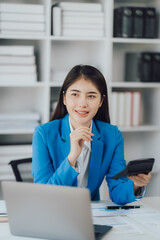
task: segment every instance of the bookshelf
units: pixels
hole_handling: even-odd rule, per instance
[[[149,0],[120,0],[96,0],[91,2],[98,3],[102,3],[104,14],[104,37],[79,37],[51,36],[51,6],[56,2],[61,1],[45,0],[7,0],[8,3],[20,3],[43,4],[45,11],[45,18],[46,28],[44,34],[39,35],[9,34],[0,34],[0,45],[34,45],[38,70],[38,82],[31,84],[24,83],[15,85],[6,83],[0,84],[0,112],[11,112],[32,109],[38,111],[41,116],[41,123],[47,122],[50,117],[51,100],[57,99],[61,84],[56,74],[60,70],[67,73],[74,65],[82,63],[92,65],[100,69],[107,80],[109,96],[111,100],[111,94],[113,90],[138,90],[142,92],[143,105],[145,109],[143,121],[140,126],[132,127],[120,127],[123,135],[125,144],[125,157],[127,161],[140,158],[149,157],[154,157],[156,160],[154,168],[151,182],[146,195],[160,195],[160,190],[156,187],[160,179],[160,156],[159,152],[160,130],[160,111],[159,107],[160,97],[160,83],[124,82],[124,71],[125,65],[124,56],[127,51],[160,51],[160,38],[152,39],[117,38],[113,37],[113,8],[121,6],[151,6],[156,7],[158,13],[160,13],[160,0],[153,1]],[[0,131],[0,145],[4,138],[6,143],[10,139],[17,139],[23,142],[31,142],[32,136],[32,131],[24,129],[19,130],[11,129],[4,129]],[[80,0],[73,1],[71,0],[67,2],[89,2]],[[110,99],[110,109],[112,109],[112,103]],[[5,2],[0,0],[0,3]],[[63,0],[65,3],[68,0]]]

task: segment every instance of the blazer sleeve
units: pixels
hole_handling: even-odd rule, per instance
[[[112,179],[113,176],[122,170],[126,167],[126,162],[124,159],[124,143],[123,138],[121,132],[117,129],[119,128],[115,127],[115,146],[113,155],[112,160],[110,165],[109,170],[106,175],[106,179],[108,184],[110,197],[112,201],[116,203],[116,204],[123,205],[127,203],[132,202],[136,200],[136,196],[134,194],[134,182],[126,177],[116,180]]]
[[[77,178],[78,173],[73,169],[69,162],[67,158],[63,160],[59,167],[55,170],[50,155],[48,148],[46,135],[44,130],[41,126],[36,128],[33,135],[32,146],[32,174],[34,182],[37,183],[49,184],[58,185],[72,186],[75,182]]]

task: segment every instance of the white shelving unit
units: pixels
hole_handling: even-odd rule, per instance
[[[34,45],[37,56],[38,71],[38,83],[30,85],[10,85],[6,84],[0,85],[0,112],[9,112],[32,109],[38,111],[41,115],[42,123],[49,121],[50,115],[50,103],[51,99],[57,99],[61,84],[52,76],[52,72],[59,70],[63,70],[67,72],[76,64],[89,64],[98,68],[105,76],[108,86],[109,98],[113,89],[135,90],[139,89],[142,93],[144,112],[144,118],[141,126],[137,127],[125,127],[121,128],[125,144],[125,157],[127,161],[134,159],[149,157],[154,157],[156,160],[152,176],[152,180],[148,188],[147,195],[160,195],[160,189],[157,187],[160,180],[160,153],[159,149],[160,135],[160,109],[159,105],[160,99],[160,83],[152,83],[124,82],[124,69],[125,65],[124,56],[127,51],[160,51],[160,39],[125,39],[113,37],[113,8],[120,6],[152,6],[156,7],[157,12],[160,13],[160,0],[155,1],[149,0],[99,0],[91,1],[93,2],[102,2],[105,15],[105,22],[104,37],[97,38],[81,37],[57,37],[51,35],[51,8],[52,4],[60,1],[44,0],[7,0],[7,2],[16,2],[25,3],[44,4],[45,8],[46,24],[46,32],[44,36],[4,35],[0,34],[0,45]],[[23,131],[15,132],[14,129],[10,130],[5,129],[0,132],[0,143],[4,137],[12,138],[16,135],[27,135],[32,137],[32,132]],[[86,2],[81,0],[74,1],[75,2]],[[110,108],[112,108],[112,104],[110,100]],[[5,2],[1,0],[0,2]]]

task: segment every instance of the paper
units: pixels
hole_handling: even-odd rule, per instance
[[[116,216],[114,217],[95,217],[93,218],[93,222],[94,224],[103,225],[108,225],[113,226],[112,234],[119,234],[117,235],[124,234],[130,234],[134,235],[139,234],[143,234],[143,231],[142,231],[135,226],[132,222],[132,224],[124,217],[120,216]]]
[[[143,205],[135,203],[132,203],[132,205],[141,205],[141,208],[133,209],[116,209],[112,210],[106,209],[106,206],[119,206],[111,202],[106,202],[100,203],[96,202],[98,203],[92,203],[91,206],[92,216],[95,217],[115,216],[119,216],[132,215],[136,214],[134,215],[145,213],[151,213],[156,212],[156,210],[151,208],[144,208]],[[129,205],[131,205],[130,203]]]
[[[7,216],[7,212],[6,205],[4,200],[0,200],[0,216]]]
[[[128,216],[132,219],[133,219],[140,224],[145,227],[145,229],[149,230],[149,232],[153,233],[151,234],[157,237],[159,237],[160,235],[160,211],[156,212],[145,213],[141,214],[133,215]]]

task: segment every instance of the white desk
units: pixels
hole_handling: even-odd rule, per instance
[[[156,236],[148,229],[132,219],[130,219],[130,223],[137,227],[137,228],[142,230],[142,233],[138,234],[125,234],[127,233],[121,234],[113,234],[115,233],[111,230],[103,239],[104,240],[136,240],[160,240],[160,236]],[[4,222],[6,223],[0,223],[0,240],[35,240],[35,238],[20,237],[11,235],[9,230],[9,226],[8,222]],[[150,206],[156,209],[156,210],[160,210],[160,197],[147,197],[149,198],[144,198],[142,201],[143,204],[144,202],[144,207]],[[126,217],[127,219],[127,216]]]

